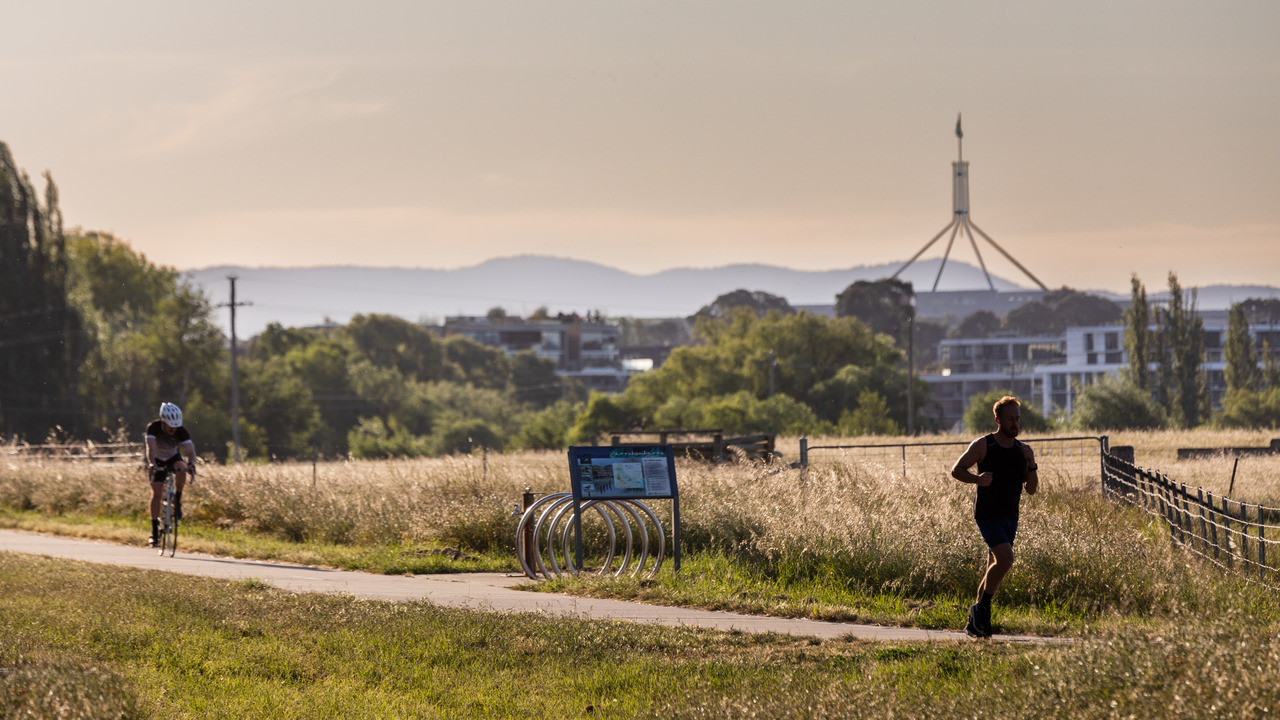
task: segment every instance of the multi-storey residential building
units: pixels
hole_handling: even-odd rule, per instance
[[[1042,366],[1057,364],[1065,360],[1065,341],[1060,337],[1052,336],[1032,337],[1018,337],[1014,335],[1000,335],[992,338],[947,339],[939,344],[940,371],[920,376],[930,387],[934,400],[939,404],[943,428],[953,428],[959,424],[972,396],[998,389],[1008,388],[1021,397],[1032,397],[1038,393],[1036,369]]]
[[[515,319],[492,320],[478,317],[449,317],[443,327],[443,335],[463,335],[483,344],[504,349],[510,356],[527,349],[556,363],[557,375],[579,380],[588,388],[608,392],[621,392],[625,387],[629,373],[621,368],[618,340],[618,327],[609,324],[574,321],[526,321]]]
[[[1079,391],[1105,375],[1118,375],[1128,362],[1124,338],[1125,326],[1069,327],[1063,335],[1028,338],[1008,337],[944,340],[940,345],[941,371],[920,376],[927,383],[940,407],[944,428],[957,428],[971,397],[995,389],[1012,389],[1015,395],[1028,399],[1048,414],[1061,413],[1070,418]],[[1211,402],[1215,408],[1220,407],[1225,388],[1223,349],[1226,333],[1224,313],[1203,313],[1205,358],[1203,366]],[[1254,325],[1249,328],[1260,357],[1265,345],[1280,353],[1280,329],[1266,325]]]

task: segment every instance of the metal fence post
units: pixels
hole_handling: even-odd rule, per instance
[[[803,470],[808,467],[808,442],[807,437],[801,437],[799,441],[799,452],[800,456],[799,460],[800,466]]]
[[[1217,529],[1217,520],[1215,516],[1209,528],[1212,538],[1212,543],[1214,551],[1214,559],[1217,560],[1221,558]],[[1209,510],[1211,511],[1211,515],[1215,515],[1217,512],[1213,502],[1214,494],[1208,493],[1206,498]]]
[[[526,564],[530,568],[536,568],[537,558],[534,546],[534,530],[533,523],[524,523],[523,535],[524,555]],[[522,515],[530,509],[535,502],[535,498],[534,494],[528,486],[522,496]]]
[[[1266,544],[1265,531],[1265,524],[1263,518],[1263,508],[1259,503],[1258,507],[1258,544],[1259,566],[1259,580],[1265,583],[1265,548]]]

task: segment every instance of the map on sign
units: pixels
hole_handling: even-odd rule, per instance
[[[582,499],[621,498],[669,498],[674,496],[674,462],[670,446],[633,446],[629,447],[573,447],[569,452],[572,477],[576,492]]]

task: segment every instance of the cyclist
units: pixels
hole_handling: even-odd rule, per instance
[[[149,507],[151,520],[151,532],[150,545],[154,547],[159,541],[159,518],[166,470],[171,469],[175,471],[175,495],[174,504],[175,520],[182,517],[181,502],[182,494],[189,472],[193,472],[195,456],[194,444],[187,429],[183,427],[182,411],[176,404],[165,402],[160,407],[158,419],[151,422],[145,430],[146,457],[152,493]]]

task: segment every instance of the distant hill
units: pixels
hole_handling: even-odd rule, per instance
[[[720,295],[737,289],[762,290],[786,298],[792,305],[832,305],[837,294],[857,280],[875,280],[892,274],[902,263],[865,266],[826,271],[803,271],[764,265],[735,265],[704,269],[680,268],[643,276],[589,262],[538,256],[523,256],[486,261],[476,266],[451,270],[353,267],[276,268],[214,267],[184,273],[216,302],[226,302],[229,295],[228,275],[238,275],[237,299],[254,305],[237,309],[237,334],[243,338],[259,333],[270,321],[289,326],[317,326],[327,320],[343,324],[356,313],[389,313],[413,320],[440,320],[451,315],[482,315],[495,306],[502,306],[510,314],[528,315],[543,305],[552,313],[599,310],[607,315],[653,318],[690,316]],[[951,259],[938,289],[963,289],[987,286],[980,268]],[[920,287],[931,287],[941,260],[916,261],[902,276]],[[1020,286],[993,275],[997,290],[1016,290]],[[227,330],[229,314],[222,310],[217,319]]]
[[[344,323],[356,313],[387,313],[413,320],[439,321],[451,315],[481,315],[499,305],[510,314],[527,315],[543,305],[552,313],[598,310],[608,315],[652,318],[689,316],[718,296],[737,289],[760,290],[784,297],[794,306],[831,306],[837,294],[857,280],[874,280],[891,275],[902,263],[863,266],[827,271],[803,271],[764,265],[735,265],[704,269],[680,268],[643,276],[589,262],[538,256],[493,259],[472,267],[451,270],[353,267],[274,268],[214,267],[184,273],[215,302],[227,302],[229,291],[228,275],[238,275],[237,300],[254,304],[237,310],[237,334],[244,339],[258,333],[272,321],[288,326],[314,326],[328,321]],[[1247,297],[1280,297],[1280,289],[1263,286],[1212,286],[1199,289],[1199,307],[1206,310],[1221,309]],[[986,289],[985,279],[980,268],[950,259],[938,290]],[[914,262],[902,275],[919,289],[931,287],[941,259]],[[993,275],[997,290],[1010,291],[1026,288]],[[225,309],[216,316],[226,331],[230,321]],[[1097,293],[1126,303],[1128,296]]]

